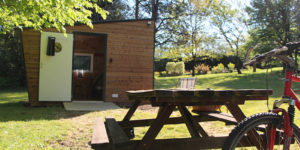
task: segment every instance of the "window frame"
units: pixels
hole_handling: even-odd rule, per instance
[[[77,56],[90,56],[91,57],[90,66],[90,70],[84,70],[82,71],[89,72],[93,72],[93,66],[94,58],[94,54],[92,53],[76,53],[78,52],[74,53],[74,59],[76,55]],[[77,69],[73,70],[73,73],[75,70],[79,70]]]

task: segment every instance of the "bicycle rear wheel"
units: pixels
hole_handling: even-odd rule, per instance
[[[269,132],[268,128],[273,127],[271,128],[276,128],[276,133],[274,149],[278,150],[283,149],[283,132],[282,127],[283,119],[280,115],[273,113],[261,113],[249,117],[244,120],[237,125],[232,131],[229,136],[224,143],[222,150],[233,150],[239,147],[242,149],[268,149],[268,142],[269,144],[268,138]],[[290,149],[293,150],[300,150],[300,129],[296,125],[292,125],[293,129],[293,136]]]

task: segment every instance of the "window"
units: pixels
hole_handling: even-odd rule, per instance
[[[76,53],[74,54],[73,65],[73,70],[82,70],[86,72],[93,72],[93,54],[83,53]]]

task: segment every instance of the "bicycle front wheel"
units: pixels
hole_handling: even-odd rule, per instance
[[[278,150],[283,148],[283,144],[284,138],[283,131],[282,127],[283,119],[280,115],[273,113],[261,113],[249,117],[244,120],[237,125],[232,131],[229,136],[224,143],[222,150],[233,150],[240,147],[242,149],[268,149],[268,144],[270,141],[268,140],[270,128],[276,128],[276,132],[274,149]],[[290,149],[293,150],[300,150],[300,130],[297,126],[293,124],[293,134]]]

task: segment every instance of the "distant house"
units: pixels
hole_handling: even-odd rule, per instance
[[[125,91],[129,90],[148,89],[153,89],[153,67],[154,45],[154,22],[151,20],[129,20],[125,21],[115,21],[94,23],[93,30],[85,25],[80,25],[72,27],[66,27],[67,33],[67,37],[62,33],[57,32],[55,29],[47,29],[42,32],[36,31],[29,29],[23,31],[22,36],[28,87],[29,101],[32,106],[42,106],[80,100],[95,101],[110,101],[122,103],[128,102]]]

